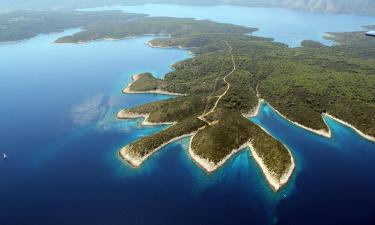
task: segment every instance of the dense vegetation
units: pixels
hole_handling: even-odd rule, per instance
[[[162,131],[152,135],[136,141],[132,143],[127,146],[126,151],[130,151],[130,154],[136,155],[139,157],[144,157],[152,153],[156,149],[173,139],[185,135],[189,134],[193,132],[206,125],[206,123],[196,118],[187,118],[172,126]]]
[[[278,178],[287,171],[290,164],[291,156],[283,145],[265,132],[259,127],[244,117],[235,110],[220,110],[218,117],[219,118],[218,122],[199,131],[194,137],[192,141],[192,148],[194,152],[203,158],[209,159],[215,163],[219,163],[224,158],[232,152],[232,150],[237,149],[245,143],[247,142],[251,142],[257,153],[262,158],[264,162],[275,175]]]
[[[199,35],[198,37],[202,37],[201,34],[208,32],[212,34],[218,33],[229,32],[236,34],[248,33],[255,30],[244,27],[217,23],[206,20],[183,19],[163,17],[139,17],[138,19],[130,20],[120,20],[104,21],[100,23],[96,23],[89,26],[86,26],[84,30],[70,36],[59,39],[55,42],[63,43],[82,42],[107,38],[120,39],[138,36],[147,34],[158,35],[171,35],[177,38],[186,38],[186,35],[192,36]],[[208,42],[206,39],[206,42],[199,38],[198,42],[204,44]]]
[[[125,14],[118,11],[112,11],[96,13],[88,12],[80,12],[72,11],[74,12],[54,11],[19,11],[0,14],[0,42],[18,41],[31,38],[39,34],[44,34],[54,32],[60,32],[70,28],[79,28],[88,29],[92,27],[100,26],[110,21],[114,22],[115,21],[119,23],[128,21],[137,18],[142,17],[145,15],[137,14]]]
[[[160,79],[156,79],[151,73],[143,73],[138,75],[139,77],[139,79],[129,87],[130,91],[147,91],[161,89],[165,89],[166,87],[166,82]]]
[[[127,118],[126,114],[149,114],[147,122],[153,123],[157,123],[178,122],[190,117],[198,117],[200,113],[204,110],[205,104],[205,98],[201,95],[191,95],[193,96],[180,97],[151,103],[133,108],[120,111],[118,115],[119,118]]]
[[[200,94],[200,98],[206,98],[206,106],[202,114],[207,113],[214,105],[219,95],[225,91],[226,86],[222,78],[232,70],[230,56],[223,40],[227,41],[233,48],[237,69],[227,80],[231,84],[231,88],[220,100],[215,112],[205,116],[206,120],[212,124],[201,130],[194,137],[192,144],[195,153],[202,157],[207,158],[217,163],[232,151],[248,141],[252,141],[257,151],[270,169],[280,176],[284,172],[290,162],[290,158],[283,146],[250,122],[242,120],[241,114],[252,110],[257,104],[258,100],[257,93],[279,111],[293,121],[317,130],[329,130],[320,114],[327,112],[341,119],[350,123],[368,135],[375,136],[375,118],[371,115],[375,114],[375,64],[374,51],[375,45],[374,38],[365,36],[363,32],[341,33],[331,33],[330,38],[341,44],[329,47],[313,41],[304,41],[299,48],[289,48],[285,45],[273,42],[269,39],[253,37],[240,34],[217,33],[213,35],[196,33],[190,35],[185,33],[183,37],[175,36],[153,40],[152,44],[162,46],[182,46],[191,49],[197,56],[174,65],[175,70],[167,74],[164,80],[156,79],[149,75],[145,77],[142,83],[134,83],[135,88],[145,90],[162,89],[168,91],[187,94],[191,97]],[[163,109],[167,112],[171,109],[179,107],[180,103]],[[160,118],[153,117],[153,121],[168,121],[161,115]],[[151,82],[146,84],[145,79]],[[194,113],[199,114],[199,110]]]
[[[327,112],[353,125],[365,133],[371,136],[375,136],[375,118],[372,116],[375,112],[375,62],[374,57],[375,43],[373,38],[365,36],[363,32],[356,32],[352,33],[335,34],[335,40],[340,41],[341,45],[337,45],[330,47],[323,46],[317,43],[309,42],[304,42],[302,47],[289,50],[290,54],[283,56],[283,59],[274,59],[268,65],[272,71],[267,78],[262,81],[259,87],[260,94],[277,109],[291,119],[311,128],[320,129],[327,129],[321,117],[320,113]]]
[[[197,155],[214,163],[218,163],[233,150],[250,141],[268,168],[279,178],[289,166],[291,159],[288,151],[283,145],[253,123],[242,116],[256,107],[260,97],[269,102],[273,107],[293,121],[317,130],[328,129],[322,118],[321,113],[327,112],[338,118],[348,122],[366,134],[375,136],[375,68],[375,38],[365,36],[363,32],[331,33],[328,38],[340,43],[331,47],[312,41],[304,41],[299,48],[290,48],[286,45],[274,42],[270,39],[245,35],[256,29],[202,20],[167,18],[160,17],[155,18],[111,12],[107,14],[98,13],[96,18],[94,14],[72,13],[72,18],[81,18],[82,31],[73,35],[62,38],[56,41],[73,43],[110,38],[116,39],[147,34],[155,34],[170,35],[153,40],[151,44],[164,47],[179,46],[191,49],[195,57],[173,64],[175,70],[167,74],[164,79],[156,79],[150,73],[143,74],[130,86],[130,90],[138,91],[163,90],[187,95],[143,105],[122,111],[118,114],[119,118],[131,118],[130,114],[148,114],[147,122],[174,122],[170,128],[149,137],[145,137],[129,145],[128,149],[142,156],[149,154],[152,150],[174,138],[200,129],[192,141],[192,149]],[[41,12],[28,17],[6,15],[6,22],[13,18],[17,18],[16,26],[4,26],[0,27],[5,33],[2,40],[9,40],[9,37],[26,37],[27,25],[37,23],[22,19],[32,17],[31,21],[41,17],[50,22],[50,30],[36,30],[28,36],[60,29],[78,26],[76,22],[67,25],[68,19],[57,20],[48,13]],[[89,23],[85,17],[93,17]],[[4,19],[0,18],[0,23],[4,25]]]
[[[251,39],[254,43],[263,42],[267,44],[261,48],[254,45],[253,52],[262,51],[266,48],[273,48],[272,44],[267,43],[271,40],[244,36],[239,34],[240,41],[234,39],[233,35],[225,33],[216,33],[212,35],[202,34],[195,30],[194,34],[185,34],[183,38],[178,37],[155,39],[152,44],[163,46],[170,46],[181,45],[188,48],[192,48],[193,52],[197,54],[196,57],[174,64],[175,70],[167,74],[164,79],[156,79],[150,73],[141,74],[138,79],[129,87],[131,91],[143,91],[160,89],[172,92],[187,94],[187,96],[156,102],[125,110],[119,113],[119,118],[132,118],[127,115],[142,114],[149,114],[148,122],[179,122],[187,118],[198,118],[207,124],[197,132],[192,141],[192,149],[195,154],[216,164],[221,161],[234,150],[249,142],[253,143],[256,150],[271,171],[279,178],[287,171],[291,162],[291,156],[283,145],[246,118],[241,115],[253,110],[258,105],[258,100],[256,88],[260,79],[255,75],[255,71],[251,71],[244,69],[237,69],[232,72],[234,66],[232,60],[241,67],[249,66],[249,64],[244,64],[243,60],[249,60],[248,55],[244,55],[238,50],[242,47],[242,42]],[[137,145],[130,144],[132,151],[136,152],[138,147],[141,152],[148,141],[154,144],[153,137],[148,137],[136,141]],[[226,92],[227,86],[224,79],[232,85]],[[278,48],[287,48],[283,45],[274,44]],[[195,38],[204,35],[203,39]],[[231,52],[228,46],[234,47]],[[225,95],[219,98],[225,91]]]

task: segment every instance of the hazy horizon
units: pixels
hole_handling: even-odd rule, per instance
[[[73,9],[87,7],[122,4],[124,5],[145,4],[149,3],[164,4],[204,5],[219,5],[223,4],[227,5],[250,6],[275,7],[280,7],[298,10],[319,12],[336,13],[356,13],[375,14],[375,0],[356,0],[352,1],[338,0],[63,0],[2,0],[0,3],[0,10],[11,9]]]

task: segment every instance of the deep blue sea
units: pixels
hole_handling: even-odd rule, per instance
[[[0,152],[6,152],[10,159],[0,162],[0,225],[119,225],[148,224],[173,225],[177,224],[228,225],[239,224],[326,225],[375,225],[375,144],[365,140],[352,130],[326,117],[327,122],[333,131],[333,137],[329,139],[315,135],[289,123],[264,104],[258,116],[252,120],[266,129],[290,148],[296,160],[297,169],[290,183],[278,193],[273,193],[254,161],[245,150],[241,152],[213,175],[207,175],[191,161],[186,151],[187,139],[171,144],[154,155],[138,169],[133,169],[118,159],[117,152],[121,147],[141,137],[158,131],[166,127],[141,127],[140,120],[120,121],[114,117],[119,109],[167,98],[161,95],[125,95],[120,91],[129,82],[132,74],[149,71],[161,77],[171,69],[170,64],[191,57],[185,50],[148,48],[144,43],[153,38],[147,37],[111,42],[100,41],[83,44],[53,44],[54,39],[79,31],[69,30],[63,33],[44,35],[22,42],[10,44],[0,44]],[[356,30],[361,25],[370,23],[374,18],[351,15],[346,15],[350,20],[342,20],[341,29]],[[283,35],[286,27],[281,27],[269,36],[276,37],[293,46],[300,37],[291,41]],[[327,30],[334,30],[339,21],[336,15],[325,15]],[[305,16],[320,18],[322,15],[289,11],[289,18]],[[233,12],[227,10],[228,17],[240,18],[239,11]],[[235,7],[245,13],[256,9]],[[163,14],[156,9],[154,14]],[[149,10],[147,4],[143,10]]]

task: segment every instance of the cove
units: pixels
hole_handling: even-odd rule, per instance
[[[264,103],[257,117],[252,119],[289,147],[296,159],[297,170],[288,186],[278,193],[271,191],[256,164],[246,150],[232,157],[218,172],[208,176],[191,161],[186,152],[187,139],[169,145],[154,155],[137,171],[118,159],[118,149],[142,136],[154,133],[166,127],[140,127],[140,120],[119,121],[114,118],[119,109],[167,98],[160,95],[123,95],[120,90],[129,82],[132,74],[149,71],[161,77],[171,69],[169,64],[191,57],[183,50],[149,48],[143,44],[153,37],[146,37],[112,42],[100,41],[77,45],[65,45],[52,44],[56,38],[79,31],[71,30],[61,34],[42,35],[24,42],[0,45],[0,149],[9,153],[9,160],[0,162],[0,192],[2,196],[0,204],[0,221],[5,224],[114,224],[303,224],[372,224],[375,209],[372,203],[375,197],[372,191],[375,187],[373,171],[375,145],[365,140],[350,129],[325,117],[334,134],[331,139],[318,136],[287,122]]]
[[[371,224],[374,220],[374,208],[372,202],[375,196],[370,190],[375,187],[374,176],[372,169],[375,158],[375,144],[363,138],[353,130],[327,117],[324,118],[332,132],[332,138],[327,138],[314,134],[292,124],[287,121],[274,111],[267,104],[263,104],[257,117],[252,120],[266,129],[274,136],[291,148],[296,159],[297,170],[294,179],[293,190],[287,199],[279,204],[277,208],[277,224]]]

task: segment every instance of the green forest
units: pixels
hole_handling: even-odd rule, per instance
[[[203,20],[169,18],[161,17],[146,17],[142,15],[113,12],[98,13],[76,12],[51,13],[50,12],[19,12],[0,14],[0,41],[17,41],[44,33],[60,31],[69,28],[80,27],[82,30],[75,34],[57,39],[56,43],[75,43],[106,39],[120,39],[152,34],[161,36],[151,41],[153,46],[188,48],[195,57],[173,64],[174,70],[165,75],[164,79],[158,79],[149,73],[143,74],[128,88],[133,91],[143,91],[162,90],[183,94],[183,96],[126,109],[119,113],[119,118],[127,119],[126,113],[148,114],[147,122],[175,122],[172,126],[151,136],[142,138],[129,145],[127,149],[141,156],[151,154],[153,150],[172,139],[196,131],[192,143],[192,148],[195,154],[216,164],[245,143],[251,142],[269,170],[279,179],[287,171],[292,159],[286,147],[267,133],[257,125],[243,116],[257,107],[259,100],[263,99],[278,111],[292,121],[316,130],[329,130],[322,117],[322,113],[328,113],[351,124],[367,135],[375,136],[375,39],[364,35],[363,32],[330,33],[326,36],[337,43],[332,46],[326,46],[316,42],[307,40],[301,43],[300,47],[292,48],[268,38],[257,37],[249,35],[258,29]]]

